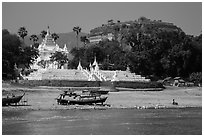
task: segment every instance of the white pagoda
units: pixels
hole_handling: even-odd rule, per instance
[[[55,62],[50,62],[51,53],[52,54],[56,52],[56,51],[61,52],[63,52],[67,54],[69,53],[67,47],[65,43],[64,48],[60,48],[59,46],[54,40],[51,35],[49,28],[49,27],[48,25],[47,34],[46,33],[45,37],[42,42],[39,46],[38,48],[39,52],[39,56],[33,66],[31,66],[31,68],[36,69],[42,68],[38,65],[38,61],[39,62],[42,60],[46,61],[46,65],[45,65],[46,67],[44,68],[53,68],[57,69],[57,65],[59,65]]]

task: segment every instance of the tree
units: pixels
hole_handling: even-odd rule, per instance
[[[3,29],[2,32],[2,36],[9,35],[10,34],[8,30],[7,29]]]
[[[37,49],[33,47],[27,47],[29,46],[25,47],[20,50],[20,55],[17,59],[17,64],[23,68],[30,68],[30,65],[34,64],[33,63],[38,57],[39,56],[38,49]]]
[[[80,38],[81,42],[83,42],[85,46],[88,42],[89,44],[89,41],[87,37],[88,36],[81,36]]]
[[[114,31],[115,40],[119,42],[120,44],[120,37],[119,39],[120,33],[120,29],[121,31],[120,25],[116,25],[113,27]]]
[[[202,72],[192,72],[194,73],[190,74],[189,79],[190,77],[190,81],[194,82],[197,86],[200,82],[201,85],[202,81]]]
[[[73,30],[76,34],[77,40],[77,48],[78,46],[78,36],[81,31],[81,28],[78,26],[77,26],[73,28]]]
[[[68,58],[67,54],[65,53],[56,51],[55,53],[51,55],[50,60],[50,61],[54,62],[54,61],[58,62],[59,66],[60,69],[61,67],[62,66],[69,61]]]
[[[54,33],[51,35],[55,42],[56,42],[56,40],[60,37],[55,33]]]
[[[47,33],[48,32],[44,30],[40,32],[42,33],[40,34],[43,39],[44,39]]]
[[[27,36],[28,33],[25,27],[20,27],[18,31],[19,36],[23,39],[24,42],[24,37]]]
[[[141,16],[138,20],[138,21],[145,22],[145,21],[149,21],[149,19],[143,16]]]
[[[70,52],[73,57],[72,56],[72,60],[71,58],[68,65],[69,65],[69,68],[74,69],[78,66],[79,60],[81,61],[83,67],[84,66],[88,66],[89,65],[87,61],[87,57],[85,55],[86,48],[84,47],[79,48],[75,47],[76,48],[73,48]]]
[[[20,41],[18,36],[13,34],[11,34],[7,31],[9,30],[2,30],[2,73],[4,74],[3,77],[6,78],[7,78],[8,75],[12,75],[14,79],[14,65],[17,61],[16,60],[17,57],[19,56],[20,52],[19,50],[21,45],[21,41]]]
[[[45,68],[47,63],[47,61],[43,60],[41,60],[36,64],[42,67],[43,68]]]
[[[26,68],[29,68],[30,66],[38,56],[38,50],[35,49],[31,47],[26,46],[22,46],[22,44],[18,36],[14,34],[10,34],[7,30],[2,30],[2,65],[3,70],[2,72],[7,75],[11,75],[15,76],[14,67],[15,63],[18,67],[21,66],[22,66]]]
[[[97,60],[97,61],[100,65],[101,70],[102,69],[104,69],[117,70],[115,69],[121,70],[125,70],[126,68],[127,61],[126,56],[126,54],[119,45],[120,44],[116,41],[103,41],[95,45],[91,45],[87,47],[75,48],[74,47],[71,51],[71,53],[74,57],[71,61],[70,59],[69,67],[72,68],[76,68],[78,64],[79,61],[79,59],[84,67],[89,67],[89,63],[93,63],[95,56]]]
[[[33,41],[33,47],[37,47],[35,46],[40,44],[37,44],[37,42],[39,38],[38,39],[37,35],[34,34],[30,36],[30,40]]]
[[[114,25],[113,19],[111,19],[107,21],[108,23],[108,25]]]

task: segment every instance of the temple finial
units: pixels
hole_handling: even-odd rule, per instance
[[[51,34],[50,33],[49,28],[50,28],[48,24],[47,35]]]
[[[79,59],[79,63],[77,69],[78,70],[83,70],[82,66],[81,65],[81,59]]]
[[[96,58],[96,55],[95,55],[93,64],[91,65],[94,66],[97,64]]]
[[[95,54],[94,60],[96,63],[96,56]]]

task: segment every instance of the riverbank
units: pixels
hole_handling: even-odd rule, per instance
[[[98,109],[121,108],[129,108],[146,109],[148,108],[153,109],[174,108],[197,107],[202,107],[202,88],[198,87],[168,87],[161,91],[142,91],[126,89],[120,89],[119,87],[119,92],[109,92],[108,98],[106,101],[104,106],[98,105],[70,105],[66,106],[62,105],[58,105],[55,99],[59,94],[63,92],[67,88],[54,87],[56,88],[50,87],[20,87],[12,85],[7,84],[3,84],[2,87],[3,90],[2,95],[3,97],[9,93],[13,93],[16,95],[21,95],[24,91],[26,96],[22,99],[27,101],[26,105],[10,106],[2,107],[2,111],[19,110],[53,110],[76,109]],[[178,105],[172,105],[172,100],[175,99]],[[74,88],[78,90],[85,88]]]

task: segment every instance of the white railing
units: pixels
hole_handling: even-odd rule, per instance
[[[93,72],[98,79],[100,79],[100,81],[107,81],[107,79],[103,74],[98,71],[93,71]]]
[[[87,71],[89,70],[83,69],[82,68],[82,72],[89,80],[89,78],[91,74]]]

